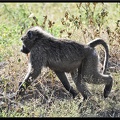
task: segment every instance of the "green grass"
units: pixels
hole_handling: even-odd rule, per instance
[[[0,3],[0,61],[0,117],[120,117],[120,92],[119,88],[120,84],[120,53],[120,41],[119,37],[120,31],[120,18],[119,20],[120,12],[120,3],[95,3],[97,4],[89,3],[81,3],[83,4],[75,3],[41,3],[19,3]],[[44,29],[52,34],[57,37],[67,38],[72,39],[81,43],[86,43],[92,39],[97,37],[101,37],[105,39],[109,46],[111,56],[109,60],[110,66],[108,70],[112,75],[114,79],[113,87],[109,97],[106,99],[103,98],[103,85],[88,85],[91,92],[94,96],[89,100],[85,101],[78,109],[80,102],[82,102],[82,98],[81,94],[74,99],[70,95],[64,88],[61,83],[55,75],[48,69],[43,70],[41,74],[37,80],[28,88],[27,94],[18,99],[12,101],[8,99],[6,95],[14,93],[18,88],[19,82],[23,80],[27,72],[27,63],[28,61],[26,56],[20,52],[22,44],[20,40],[21,37],[28,28],[32,26],[36,26],[37,24],[44,27]],[[44,104],[44,98],[40,96],[42,92],[50,99]],[[75,87],[74,83],[70,79],[70,83]],[[101,51],[102,48],[99,48],[98,51]],[[46,22],[45,20],[45,16],[47,16]],[[34,15],[34,18],[29,16]]]

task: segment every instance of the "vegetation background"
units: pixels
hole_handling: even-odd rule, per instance
[[[0,117],[120,117],[120,53],[120,3],[115,3],[93,2],[86,2],[60,3],[56,2],[52,3],[21,3],[17,2],[9,3],[5,3],[1,2],[0,5]],[[82,102],[82,98],[81,94],[73,100],[72,97],[65,89],[54,73],[54,72],[46,68],[42,70],[42,73],[33,83],[27,90],[26,94],[20,98],[16,99],[10,99],[10,95],[14,93],[17,89],[19,84],[24,78],[27,72],[27,59],[26,55],[20,52],[22,44],[20,40],[21,37],[29,27],[37,25],[43,27],[47,31],[57,37],[68,38],[76,41],[85,44],[91,40],[99,37],[103,38],[109,46],[110,54],[108,69],[108,73],[112,74],[114,81],[113,87],[111,92],[108,98],[106,99],[103,98],[103,85],[97,85],[87,84],[92,94],[94,95],[92,99],[85,101],[78,109],[78,105]],[[103,62],[104,58],[104,49],[100,46],[96,48],[100,56],[100,61]],[[67,75],[71,84],[75,87],[74,83],[73,83],[69,74]],[[43,95],[45,95],[50,99],[46,101]]]

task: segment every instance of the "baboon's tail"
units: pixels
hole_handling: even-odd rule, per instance
[[[88,43],[89,46],[94,48],[96,46],[101,44],[101,46],[102,44],[105,49],[105,56],[103,70],[104,75],[106,72],[107,67],[108,65],[109,53],[108,46],[106,42],[102,39],[100,38],[98,38]]]

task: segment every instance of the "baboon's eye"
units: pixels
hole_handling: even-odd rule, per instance
[[[29,30],[27,34],[29,39],[31,39],[33,37],[33,33],[30,31]]]

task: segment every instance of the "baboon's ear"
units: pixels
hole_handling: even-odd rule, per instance
[[[28,33],[27,34],[29,39],[33,38],[33,34],[32,31],[28,31]]]

